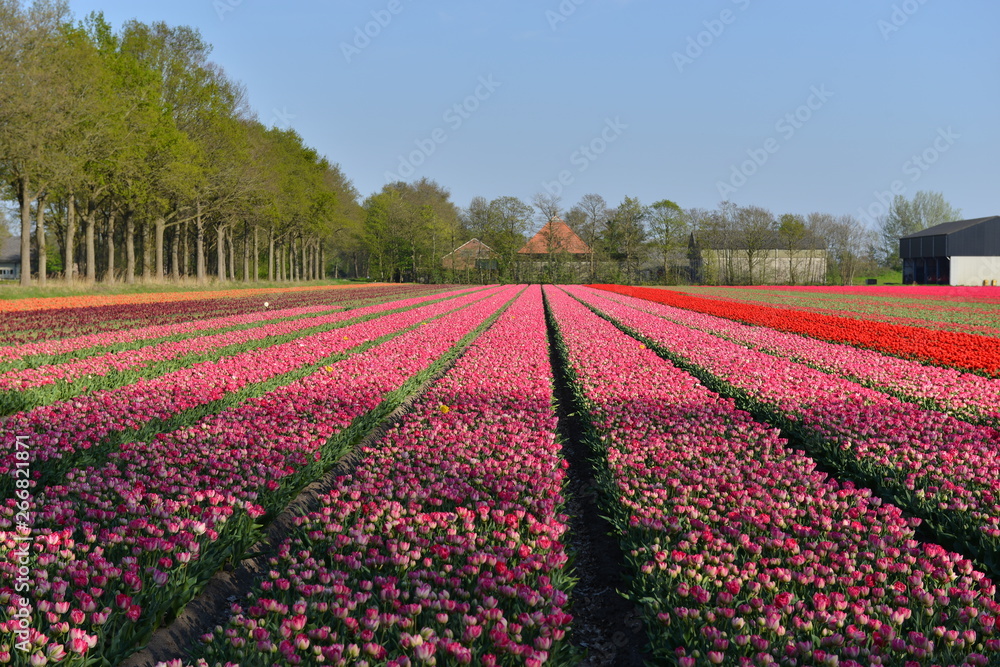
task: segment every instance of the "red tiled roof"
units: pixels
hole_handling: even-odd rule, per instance
[[[560,218],[554,217],[524,246],[518,252],[522,254],[546,254],[564,252],[571,254],[589,254],[591,251],[588,245]]]

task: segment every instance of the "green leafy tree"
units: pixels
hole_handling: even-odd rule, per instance
[[[805,220],[801,215],[791,214],[782,214],[778,222],[778,235],[783,247],[788,253],[788,275],[789,283],[793,285],[798,283],[797,266],[797,253],[801,250],[808,235]]]
[[[880,219],[878,223],[879,258],[882,265],[894,270],[902,270],[902,261],[899,256],[899,238],[938,224],[961,219],[961,211],[951,206],[944,198],[943,194],[938,192],[918,191],[910,201],[901,195],[895,196],[888,214]]]
[[[661,200],[650,205],[648,213],[649,239],[652,247],[658,254],[662,266],[664,281],[669,281],[671,277],[670,261],[678,249],[684,246],[689,232],[687,222],[682,210],[675,202],[668,200]]]
[[[647,236],[646,225],[649,211],[636,198],[626,196],[605,223],[605,241],[613,254],[623,262],[625,279],[628,284],[632,284],[636,281],[642,259],[642,249]]]

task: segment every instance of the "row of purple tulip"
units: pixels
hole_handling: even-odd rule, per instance
[[[960,555],[914,539],[915,520],[905,520],[899,508],[883,503],[869,491],[830,479],[810,459],[789,449],[777,430],[756,420],[715,393],[562,291],[548,291],[549,303],[581,404],[594,427],[592,442],[607,465],[603,483],[613,523],[635,574],[632,595],[644,608],[654,654],[660,663],[746,665],[986,665],[1000,659],[1000,642],[995,625],[1000,609],[991,580]],[[593,298],[595,304],[625,322],[622,305]],[[672,348],[683,331],[655,339]],[[589,290],[571,289],[572,293],[590,300]]]

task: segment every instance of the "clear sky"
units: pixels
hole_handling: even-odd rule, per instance
[[[527,201],[537,192],[560,192],[566,208],[588,192],[601,193],[613,206],[629,194],[648,204],[667,197],[684,207],[714,208],[723,198],[784,212],[875,213],[893,190],[911,197],[918,190],[939,191],[968,218],[999,214],[1000,149],[1000,4],[993,0],[851,0],[828,2],[793,0],[477,0],[362,0],[175,0],[167,1],[69,0],[76,17],[101,9],[116,28],[129,18],[195,26],[214,47],[213,60],[247,86],[251,105],[265,124],[295,127],[307,142],[340,166],[365,197],[389,180],[429,177],[449,189],[457,205],[466,206],[473,196],[515,195]]]

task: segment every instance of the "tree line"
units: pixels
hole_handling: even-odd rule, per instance
[[[340,168],[306,145],[295,130],[264,126],[248,109],[245,89],[208,58],[211,48],[193,28],[132,20],[115,32],[99,12],[74,22],[64,1],[40,0],[27,6],[18,0],[0,0],[0,196],[16,203],[21,235],[21,285],[32,284],[32,249],[37,283],[44,286],[51,272],[69,281],[125,281],[193,278],[204,284],[210,275],[229,280],[296,280],[318,278],[326,274],[327,248],[339,233],[358,230],[362,218],[357,193]]]
[[[939,193],[919,192],[910,200],[898,195],[874,230],[855,217],[820,212],[775,214],[764,207],[721,202],[716,209],[684,208],[668,198],[645,204],[630,195],[614,206],[597,193],[586,194],[568,207],[552,194],[539,193],[528,203],[514,196],[474,197],[465,209],[452,205],[447,189],[425,178],[416,183],[391,183],[364,201],[364,239],[372,257],[372,275],[380,279],[428,282],[640,282],[679,283],[756,284],[770,281],[764,271],[778,262],[783,282],[794,284],[816,283],[851,284],[859,277],[902,268],[898,252],[898,237],[961,216]],[[592,251],[584,257],[553,253],[542,263],[524,261],[517,253],[533,234],[553,217],[561,217]],[[442,256],[474,237],[491,248],[495,258],[481,267],[454,271],[441,264]],[[715,262],[710,272],[707,267],[704,256],[714,252]],[[774,259],[775,251],[782,251],[782,259]]]

